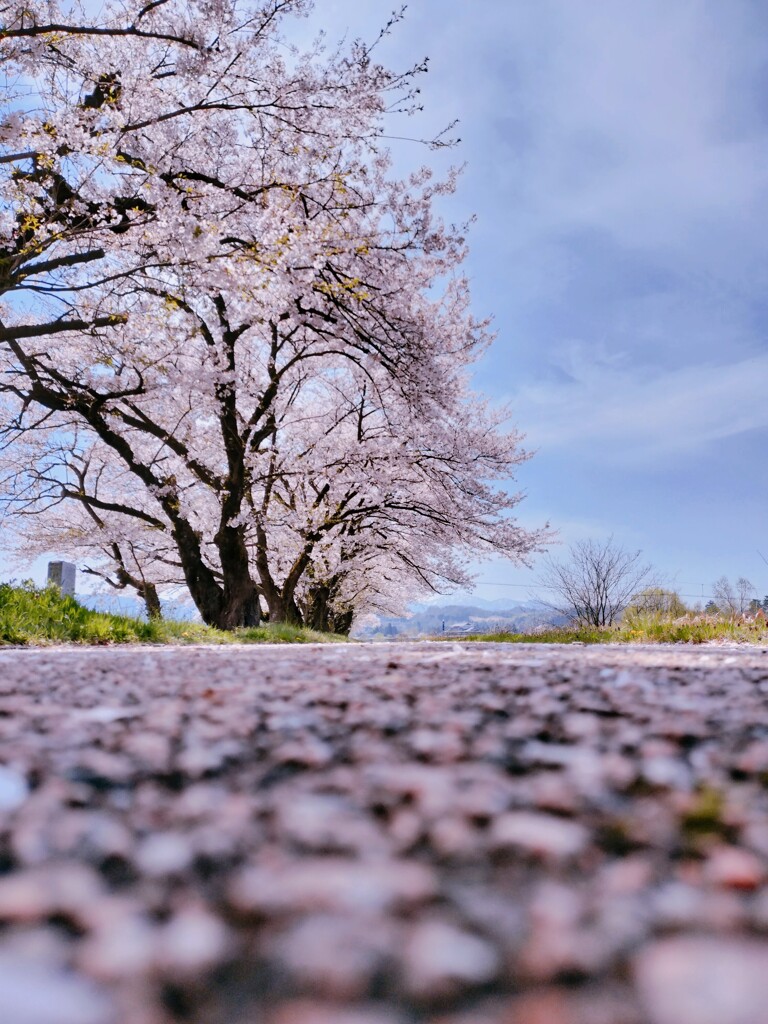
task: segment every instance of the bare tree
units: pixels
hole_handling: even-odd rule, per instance
[[[739,577],[736,583],[736,591],[739,608],[739,614],[743,615],[749,611],[752,601],[756,598],[757,592],[755,586],[747,579],[743,577]]]
[[[578,542],[569,548],[568,559],[562,562],[547,557],[540,583],[551,591],[550,605],[580,624],[598,626],[610,625],[618,619],[635,594],[653,585],[653,571],[650,565],[641,562],[641,551],[630,552],[615,543],[612,535],[605,542],[590,540]]]
[[[727,577],[723,575],[712,584],[713,601],[718,611],[724,614],[737,614],[737,601],[734,589]]]
[[[714,600],[721,613],[728,615],[745,615],[750,607],[750,603],[756,595],[756,589],[750,581],[742,576],[738,578],[734,587],[726,576],[721,576],[712,586]]]

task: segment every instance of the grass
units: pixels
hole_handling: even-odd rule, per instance
[[[0,586],[0,645],[43,645],[57,643],[100,645],[131,643],[159,644],[312,643],[344,642],[347,638],[282,623],[266,623],[255,628],[226,632],[199,623],[165,620],[148,622],[135,618],[90,610],[71,597],[63,597],[56,587],[37,588],[31,582],[16,586],[2,582]],[[655,613],[627,614],[621,624],[603,628],[574,626],[547,628],[527,633],[492,633],[461,636],[460,640],[520,643],[700,643],[713,642],[748,643],[768,645],[768,625],[764,618],[730,617],[691,613],[675,618]]]
[[[768,624],[764,618],[730,617],[691,613],[675,618],[666,617],[656,614],[646,613],[627,616],[618,624],[608,627],[569,626],[563,627],[550,627],[528,633],[503,632],[462,636],[461,640],[520,643],[582,643],[589,644],[612,643],[684,643],[699,644],[709,642],[750,643],[760,645],[768,645]]]
[[[226,632],[199,623],[165,620],[149,622],[130,617],[95,611],[82,605],[73,598],[62,596],[56,587],[37,588],[30,582],[17,586],[2,582],[0,586],[0,645],[43,645],[55,643],[70,643],[88,645],[102,645],[128,643],[169,644],[194,644],[342,642],[347,638],[280,623],[266,623],[258,627]]]

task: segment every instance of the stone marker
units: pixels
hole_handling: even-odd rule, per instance
[[[75,564],[64,561],[48,562],[48,571],[47,576],[48,582],[56,585],[60,590],[63,596],[75,596],[76,568]]]

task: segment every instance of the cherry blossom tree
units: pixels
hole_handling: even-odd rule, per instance
[[[138,505],[134,478],[114,458],[109,449],[90,442],[75,422],[69,431],[47,428],[45,424],[28,430],[0,450],[0,518],[4,523],[0,543],[12,568],[22,571],[31,561],[53,552],[79,564],[81,571],[101,581],[112,590],[133,590],[144,603],[148,618],[161,618],[160,592],[176,594],[184,583],[182,568],[166,522],[159,518],[156,504],[149,495],[143,509]]]
[[[269,596],[281,580],[277,599],[283,603],[283,617],[297,617],[297,605],[311,609],[389,606],[393,591],[433,592],[470,583],[466,560],[498,552],[519,560],[544,536],[523,532],[506,517],[521,498],[493,485],[494,480],[504,479],[523,458],[517,434],[502,431],[499,414],[492,414],[477,397],[470,406],[453,364],[444,363],[440,408],[422,416],[390,390],[375,398],[367,378],[355,393],[353,380],[340,389],[338,380],[328,381],[327,409],[313,417],[319,431],[307,441],[307,423],[302,424],[303,451],[293,451],[285,464],[273,462],[273,473],[264,492],[270,526],[258,540],[267,563],[260,573],[263,590]],[[271,557],[270,537],[283,562]]]
[[[367,570],[429,586],[460,579],[460,557],[495,550],[523,559],[544,537],[522,529],[508,516],[519,498],[499,486],[523,457],[517,438],[467,392],[466,373],[490,341],[486,324],[473,318],[461,266],[466,254],[462,229],[447,229],[434,214],[435,201],[455,188],[455,174],[437,182],[425,167],[404,180],[392,176],[383,131],[390,111],[414,108],[418,68],[396,73],[376,63],[372,48],[360,43],[335,51],[286,52],[279,35],[282,19],[309,9],[305,0],[165,2],[115,5],[93,26],[81,10],[46,4],[9,5],[2,42],[5,67],[20,83],[0,122],[0,196],[0,372],[7,407],[2,435],[9,454],[32,433],[50,447],[29,470],[12,473],[14,495],[31,494],[25,510],[51,513],[62,499],[90,518],[118,581],[145,591],[159,582],[154,565],[180,572],[205,621],[227,629],[258,622],[262,594],[274,619],[301,619],[322,594],[343,609],[387,587],[363,582]]]

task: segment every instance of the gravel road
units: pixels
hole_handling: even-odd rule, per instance
[[[269,647],[1,650],[0,655],[0,1021],[7,1024],[768,1024],[768,652],[759,649],[412,644]]]

